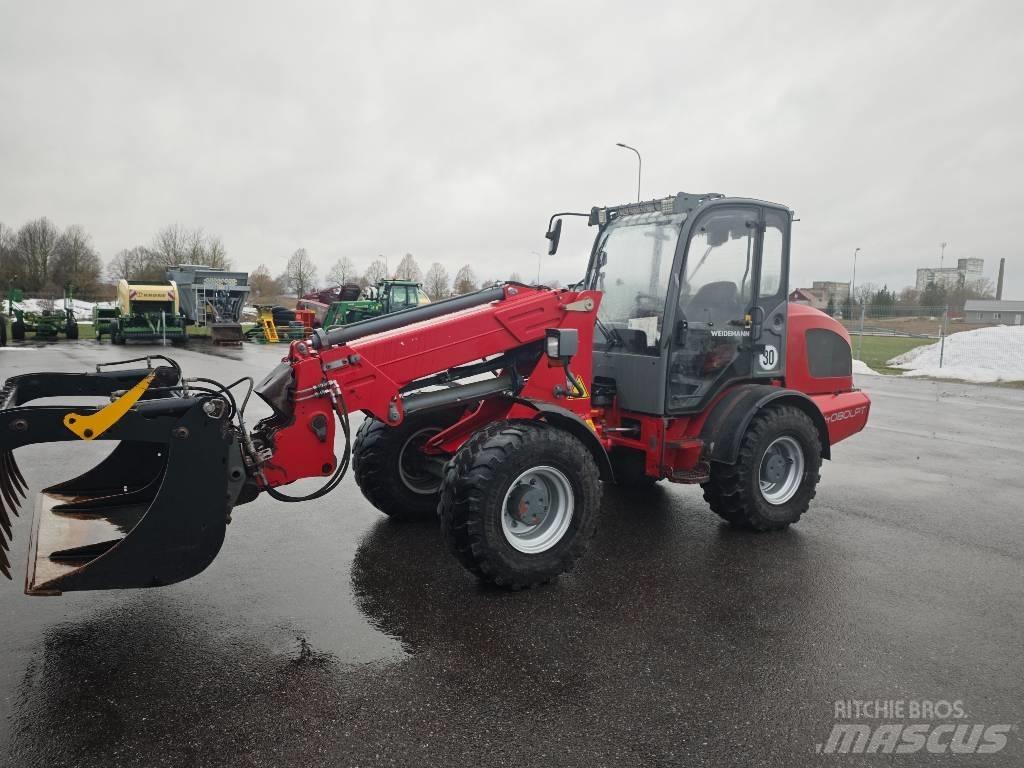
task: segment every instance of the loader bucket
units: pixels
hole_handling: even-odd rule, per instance
[[[232,345],[236,346],[241,345],[244,337],[241,324],[230,322],[219,322],[210,325],[212,341],[216,344],[223,345]]]
[[[25,590],[28,595],[56,595],[68,591],[150,587],[180,582],[203,571],[220,551],[228,518],[246,477],[236,430],[223,410],[209,405],[209,398],[179,393],[139,400],[96,439],[117,441],[116,447],[101,463],[78,477],[51,485],[38,493],[31,536]],[[127,390],[155,371],[145,369],[89,374],[40,373],[11,378],[0,392],[0,567],[11,578],[7,552],[12,531],[11,521],[28,489],[13,455],[18,448],[35,443],[68,442],[72,449],[81,439],[65,424],[68,417],[82,421],[100,411],[99,407],[82,405],[25,405],[36,398],[112,394]],[[166,383],[177,376],[175,369],[156,369],[163,393],[175,390]]]

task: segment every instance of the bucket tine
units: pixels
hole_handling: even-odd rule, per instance
[[[28,485],[22,474],[14,456],[13,452],[7,452],[7,457],[12,478],[14,481],[23,498],[27,497]]]
[[[0,573],[11,580],[10,562],[8,558],[9,542],[12,536],[12,521],[10,515],[17,515],[21,500],[24,495],[23,487],[19,483],[24,483],[10,450],[1,450],[0,455],[0,530]]]
[[[13,457],[9,451],[0,451],[0,525],[8,537],[10,538],[12,523],[7,511],[16,515],[20,506],[20,501],[24,494],[11,468]]]

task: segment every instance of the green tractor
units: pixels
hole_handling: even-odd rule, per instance
[[[343,326],[362,320],[430,303],[430,299],[423,290],[420,283],[414,281],[393,279],[379,281],[376,285],[366,288],[358,299],[333,302],[328,309],[322,326],[328,329]]]
[[[111,336],[114,329],[117,325],[120,317],[120,310],[115,306],[104,307],[97,305],[93,307],[93,324],[96,340],[101,341],[104,335]]]
[[[30,332],[36,340],[57,340],[62,333],[69,340],[77,340],[79,336],[79,327],[74,313],[71,289],[65,289],[62,309],[46,309],[36,312],[17,308],[13,308],[14,318],[11,327],[12,340],[23,341]]]

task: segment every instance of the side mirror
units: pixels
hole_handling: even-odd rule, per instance
[[[546,233],[545,237],[549,240],[548,255],[554,255],[557,251],[560,239],[562,224],[562,219],[557,219],[551,229]]]

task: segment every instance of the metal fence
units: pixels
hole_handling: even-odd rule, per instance
[[[859,306],[853,308],[854,317],[840,319],[850,333],[855,359],[863,361],[867,357],[876,365],[906,369],[917,375],[954,378],[981,382],[1024,381],[1024,325],[1009,325],[995,321],[969,321],[964,313],[944,307],[915,307],[899,306],[887,307]],[[885,337],[906,339],[906,343],[884,341]],[[892,358],[878,358],[879,354],[892,351]],[[873,354],[864,355],[865,344]]]

